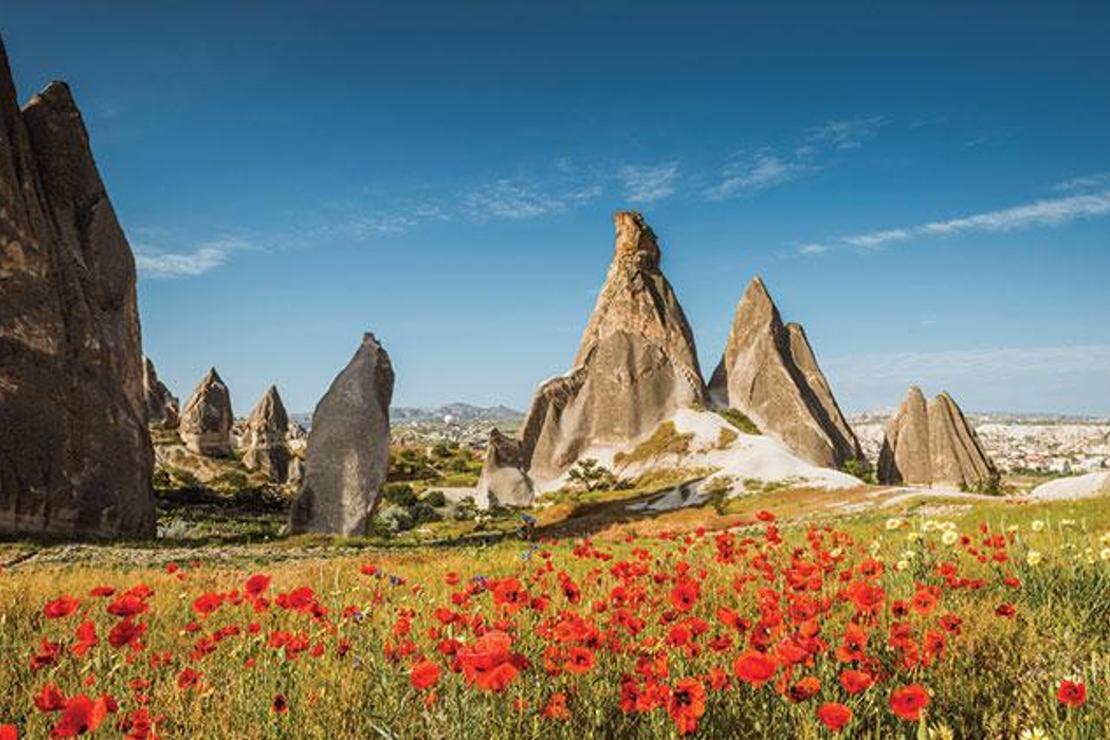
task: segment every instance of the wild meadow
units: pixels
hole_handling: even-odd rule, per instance
[[[200,548],[195,560],[168,561],[158,548],[141,550],[145,562],[92,556],[62,563],[12,563],[0,576],[0,737],[301,737],[324,738],[727,737],[1104,738],[1110,725],[1110,509],[1103,500],[1039,505],[921,506],[844,517],[789,517],[786,493],[752,497],[753,510],[719,528],[693,525],[636,532],[617,526],[594,533],[593,539],[539,537],[483,547],[382,549],[341,543],[306,557],[289,557],[289,544],[248,549],[226,559]]]

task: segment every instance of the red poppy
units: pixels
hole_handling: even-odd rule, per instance
[[[185,667],[179,674],[177,680],[177,685],[179,689],[183,690],[195,688],[199,686],[202,674],[189,667]]]
[[[873,677],[868,672],[849,669],[844,671],[840,675],[840,685],[851,695],[857,694],[869,688],[873,683]]]
[[[435,685],[438,681],[440,677],[440,667],[435,663],[428,660],[420,660],[413,665],[410,671],[410,681],[412,686],[418,690],[425,690]]]
[[[222,594],[209,592],[201,595],[194,600],[192,604],[192,610],[198,615],[202,617],[206,617],[210,615],[218,609],[222,603],[224,599]]]
[[[512,638],[502,631],[494,630],[479,637],[473,644],[460,647],[457,654],[457,658],[467,680],[483,690],[499,692],[504,690],[519,672],[514,660],[518,658],[511,653]]]
[[[567,698],[565,693],[557,692],[551,696],[542,711],[544,718],[564,721],[570,719],[570,714],[567,705]]]
[[[1007,603],[1002,603],[997,606],[995,610],[996,615],[1003,618],[1011,618],[1015,616],[1016,610],[1013,604]]]
[[[705,696],[705,688],[697,678],[687,678],[679,681],[670,693],[667,709],[679,733],[683,735],[696,731],[699,719],[704,715],[706,706]]]
[[[75,696],[68,701],[52,733],[53,737],[74,737],[82,734],[94,732],[102,723],[108,712],[109,707],[106,697],[101,697],[95,700],[82,693]]]
[[[1059,685],[1056,697],[1059,702],[1071,708],[1078,708],[1084,705],[1087,699],[1087,692],[1085,684],[1081,682],[1074,682],[1070,680],[1062,680]]]
[[[700,594],[700,585],[695,581],[688,578],[682,578],[676,584],[671,593],[671,602],[675,609],[684,612],[691,610],[697,602]]]
[[[245,583],[244,590],[247,595],[252,597],[256,597],[262,594],[269,588],[271,581],[270,576],[263,574],[254,574],[249,577]]]
[[[137,615],[145,612],[149,608],[147,603],[141,598],[132,594],[124,594],[108,605],[107,610],[109,614],[124,618]]]
[[[930,699],[926,690],[922,685],[915,683],[897,689],[890,695],[889,702],[892,712],[902,719],[915,722],[920,720],[922,710],[929,705]]]
[[[146,623],[135,623],[130,618],[126,618],[117,623],[110,632],[108,637],[109,643],[112,647],[119,649],[130,645],[133,649],[139,647],[139,641],[147,629]]]
[[[64,595],[56,599],[47,603],[44,607],[44,615],[50,619],[55,619],[67,617],[75,612],[80,603],[78,599],[68,595]]]
[[[99,642],[96,632],[95,626],[91,621],[85,620],[78,625],[75,634],[77,639],[71,649],[74,654],[81,657]]]
[[[851,721],[853,714],[850,708],[842,704],[833,702],[829,702],[821,706],[817,711],[817,715],[820,722],[828,729],[834,732],[838,732]]]
[[[57,685],[52,682],[48,682],[42,688],[34,700],[35,706],[42,712],[50,712],[60,710],[64,708],[66,704],[66,698]]]
[[[595,666],[595,657],[593,652],[586,648],[580,647],[574,647],[570,649],[565,665],[566,670],[572,673],[581,674],[587,672]]]
[[[778,664],[774,657],[767,654],[749,650],[738,657],[734,662],[733,666],[734,674],[741,680],[756,688],[761,686],[772,678],[777,670]]]
[[[813,676],[807,676],[791,686],[788,691],[788,697],[792,702],[799,703],[808,700],[818,693],[820,689],[820,683],[819,679]]]
[[[283,694],[278,694],[274,696],[271,707],[273,712],[279,714],[285,714],[288,710],[288,704],[286,699]]]
[[[0,725],[0,740],[19,740],[18,730],[15,725],[9,724]]]

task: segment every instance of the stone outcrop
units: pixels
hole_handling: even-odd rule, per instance
[[[187,402],[181,413],[179,432],[186,447],[194,453],[212,457],[222,457],[231,455],[231,431],[234,419],[229,391],[214,367],[210,369]]]
[[[677,409],[707,402],[706,390],[700,372],[693,334],[671,286],[660,270],[660,249],[655,235],[637,212],[618,212],[614,217],[616,236],[615,254],[596,305],[584,333],[571,373],[544,383],[537,392],[523,429],[520,461],[533,480],[553,480],[571,466],[588,447],[594,444],[623,444],[647,435]]]
[[[523,470],[524,464],[520,440],[509,437],[494,428],[489,435],[483,467],[477,487],[477,501],[491,507],[496,506],[527,507],[532,505],[534,497],[534,484]]]
[[[154,365],[148,357],[143,357],[142,381],[148,424],[153,427],[170,430],[178,426],[180,416],[178,399],[173,396],[165,384],[159,380]]]
[[[750,283],[737,308],[726,347],[709,385],[710,400],[718,407],[737,409],[750,418],[762,432],[778,438],[803,459],[820,467],[841,468],[848,460],[864,458],[859,443],[841,411],[821,370],[802,327],[794,323],[785,325],[761,278],[757,277]]]
[[[143,393],[142,356],[134,258],[97,169],[83,121],[67,85],[55,81],[19,109],[5,51],[0,44],[0,532],[147,536],[155,533],[155,510],[151,484],[153,457]]]
[[[243,454],[242,461],[247,469],[260,473],[276,483],[283,483],[287,480],[290,452],[286,440],[289,423],[287,413],[276,387],[271,385],[264,394],[247,419],[241,446]]]
[[[389,356],[372,334],[366,333],[351,362],[335,379],[314,411],[307,448],[303,483],[291,510],[289,530],[293,533],[313,532],[346,535],[366,535],[388,471],[390,434],[389,410],[394,384],[394,375]]]
[[[982,490],[997,483],[998,471],[986,454],[974,430],[949,394],[943,391],[927,404],[920,388],[911,387],[907,397],[888,423],[879,459],[878,474],[880,482],[887,484],[930,485],[952,486],[965,490]]]

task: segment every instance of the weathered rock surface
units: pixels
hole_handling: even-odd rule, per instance
[[[571,373],[548,381],[539,388],[523,428],[521,458],[525,469],[534,480],[550,480],[565,472],[591,444],[618,444],[648,435],[675,410],[707,401],[706,389],[700,373],[693,334],[671,286],[660,271],[660,250],[655,235],[637,212],[618,212],[614,217],[616,236],[615,254],[596,305],[583,336]]]
[[[803,459],[820,467],[841,468],[848,460],[864,458],[859,443],[840,409],[822,372],[802,327],[794,323],[785,325],[761,278],[757,277],[750,283],[737,308],[726,347],[708,387],[714,405],[740,410],[764,432],[778,438]]]
[[[985,452],[974,430],[949,394],[944,391],[927,404],[920,388],[911,387],[907,397],[895,415],[889,421],[879,459],[878,472],[880,482],[887,484],[940,485],[954,486],[964,490],[977,490],[997,481],[998,471]]]
[[[523,469],[524,463],[520,440],[509,437],[494,428],[489,435],[483,467],[477,487],[476,500],[489,506],[527,507],[532,505],[534,497],[534,485]]]
[[[248,469],[260,473],[276,483],[283,483],[287,480],[290,452],[286,440],[289,423],[287,413],[276,387],[271,385],[252,411],[246,422],[244,436],[241,443],[243,465]]]
[[[148,357],[144,357],[142,381],[148,422],[149,426],[165,429],[175,429],[178,425],[180,416],[178,399],[173,396],[165,384],[159,380],[154,365]]]
[[[179,432],[186,447],[194,453],[215,457],[231,455],[231,430],[234,420],[229,391],[214,367],[210,369],[187,402],[181,414]]]
[[[55,81],[20,110],[5,51],[0,43],[0,532],[147,536],[155,533],[155,510],[151,483],[153,458],[143,392],[141,343],[134,259],[95,164],[82,118],[66,84]]]
[[[314,532],[347,535],[366,534],[388,472],[390,435],[389,409],[394,383],[394,375],[389,356],[372,334],[366,333],[351,362],[336,378],[314,411],[305,460],[304,482],[292,507],[289,528],[292,533]]]

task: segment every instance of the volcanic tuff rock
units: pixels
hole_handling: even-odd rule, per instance
[[[536,480],[554,479],[571,466],[591,444],[622,443],[646,436],[677,409],[706,402],[706,392],[699,368],[693,334],[672,289],[660,270],[660,251],[656,237],[637,212],[617,212],[614,217],[616,236],[615,253],[596,306],[583,335],[572,372],[544,383],[537,392],[523,429],[521,459],[525,470]]]
[[[186,448],[198,454],[216,457],[227,456],[231,454],[230,434],[234,418],[228,389],[213,366],[208,372],[187,402],[181,414],[179,431]]]
[[[142,379],[148,425],[164,429],[175,429],[179,422],[179,403],[177,398],[172,395],[167,387],[158,378],[154,365],[148,357],[144,357]]]
[[[880,482],[887,484],[949,485],[968,490],[978,489],[997,480],[998,473],[993,463],[986,455],[974,430],[949,394],[944,391],[927,404],[920,388],[912,387],[898,411],[889,421],[879,459],[878,472]]]
[[[498,505],[520,507],[532,506],[534,497],[534,488],[532,482],[522,469],[523,465],[521,444],[519,440],[506,436],[494,427],[489,434],[484,463],[477,487],[477,500],[491,506]]]
[[[244,437],[241,444],[243,451],[242,461],[247,469],[258,472],[278,483],[286,482],[290,453],[286,440],[286,436],[289,424],[286,410],[275,386],[270,386],[251,413],[246,422]]]
[[[737,308],[723,356],[710,381],[709,392],[715,406],[739,409],[763,431],[779,439],[805,460],[822,467],[841,468],[848,460],[864,458],[859,443],[837,404],[801,326],[793,323],[785,325],[761,278],[756,277],[749,285]]]
[[[289,528],[292,533],[313,532],[352,535],[366,534],[388,471],[390,434],[389,409],[394,383],[394,375],[389,356],[372,334],[366,333],[351,362],[336,378],[314,411],[306,453],[304,480],[297,498],[292,505]]]
[[[53,82],[20,111],[5,52],[0,42],[0,531],[145,536],[155,533],[155,510],[151,483],[153,459],[143,392],[141,343],[134,258],[98,172],[83,121],[66,84]]]

